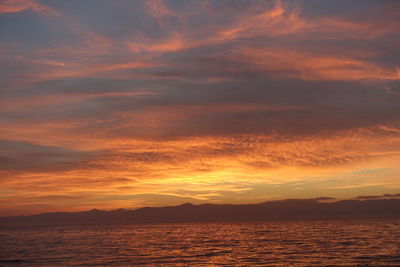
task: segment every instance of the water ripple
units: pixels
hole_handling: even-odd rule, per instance
[[[113,225],[69,226],[46,228],[41,227],[4,229],[0,231],[0,266],[135,266],[139,265],[156,266],[300,266],[400,266],[400,219],[376,220],[332,220],[259,222],[162,224],[144,225]]]

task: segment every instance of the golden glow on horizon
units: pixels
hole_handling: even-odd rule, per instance
[[[163,205],[164,201],[157,202],[157,195],[175,197],[174,203],[186,200],[197,203],[210,201],[215,202],[237,202],[239,197],[239,203],[262,201],[272,196],[253,197],[246,195],[254,189],[254,185],[261,186],[282,187],[280,195],[274,197],[289,195],[295,190],[299,196],[307,197],[310,193],[305,189],[300,188],[302,184],[315,183],[315,187],[321,187],[332,195],[339,189],[344,189],[374,186],[400,189],[400,184],[394,172],[400,159],[400,137],[381,138],[370,136],[369,130],[326,138],[317,138],[301,140],[291,140],[275,143],[273,138],[261,138],[257,136],[245,136],[238,138],[198,138],[191,140],[167,141],[144,141],[128,139],[111,140],[106,150],[104,143],[107,139],[98,141],[104,149],[110,153],[86,163],[76,165],[74,169],[66,170],[63,166],[45,171],[32,172],[16,171],[10,180],[6,178],[7,172],[3,173],[3,181],[2,190],[14,192],[2,194],[2,200],[10,201],[15,198],[19,198],[32,209],[40,211],[40,204],[58,196],[67,208],[82,199],[87,205],[98,205],[110,208],[143,206],[148,204]],[[380,174],[380,181],[375,183],[374,171]],[[236,196],[223,196],[228,191]],[[19,207],[19,201],[10,206]],[[344,181],[342,177],[348,177],[349,181]],[[290,188],[283,188],[287,184],[291,184]],[[153,194],[147,198],[142,194]],[[140,201],[134,196],[143,197]]]

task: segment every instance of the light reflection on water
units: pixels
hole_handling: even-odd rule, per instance
[[[373,220],[344,220],[245,222],[150,224],[72,226],[17,228],[0,230],[0,266],[58,266],[63,265],[72,266],[76,265],[89,266],[165,266],[325,266],[400,266],[400,219],[382,220]]]

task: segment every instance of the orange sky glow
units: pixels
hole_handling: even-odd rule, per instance
[[[256,203],[277,199],[322,197],[349,198],[361,196],[400,193],[400,60],[398,48],[400,41],[400,3],[396,1],[356,1],[276,0],[254,1],[240,0],[176,1],[170,0],[104,1],[0,0],[0,216],[57,211],[78,211],[96,208],[109,209],[173,205],[184,203]]]

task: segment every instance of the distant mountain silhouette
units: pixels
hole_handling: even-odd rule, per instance
[[[112,223],[148,223],[173,222],[229,221],[273,220],[288,219],[333,218],[379,217],[400,217],[400,199],[396,198],[382,199],[366,199],[344,200],[332,202],[320,202],[329,198],[318,198],[316,199],[291,199],[279,201],[273,201],[256,204],[207,204],[195,205],[188,203],[177,206],[159,207],[147,207],[134,210],[128,210],[120,209],[109,211],[104,211],[95,209],[88,211],[71,213],[67,212],[45,213],[36,215],[8,217],[0,217],[0,226],[43,225],[62,225],[85,224]]]

